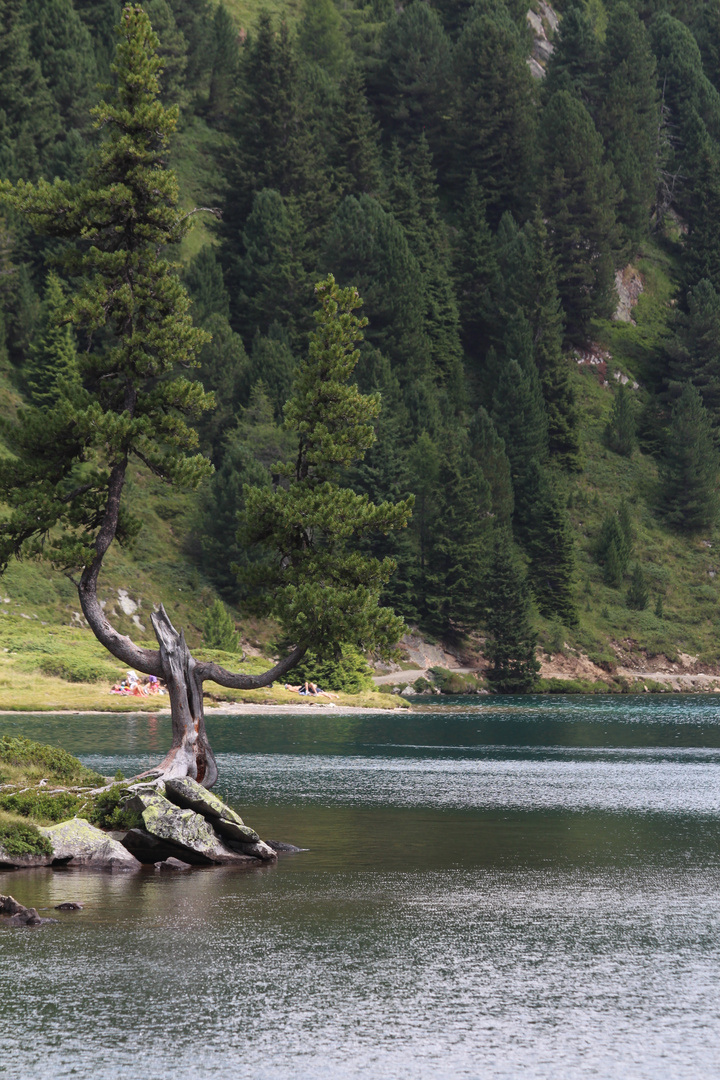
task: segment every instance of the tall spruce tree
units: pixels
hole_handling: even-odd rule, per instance
[[[387,23],[380,46],[379,62],[368,69],[368,95],[387,139],[397,139],[403,147],[414,144],[422,132],[426,134],[433,155],[437,161],[443,160],[448,141],[447,117],[453,102],[452,65],[450,44],[437,12],[423,0],[415,0],[409,6],[399,9]]]
[[[614,307],[614,265],[620,243],[615,211],[621,193],[611,167],[604,161],[602,140],[582,102],[567,91],[560,90],[551,97],[543,112],[545,191],[544,209],[549,233],[558,268],[558,286],[566,315],[566,332],[570,340],[584,342],[588,335],[591,319],[595,316],[610,316]]]
[[[621,381],[617,386],[608,422],[605,429],[604,436],[606,445],[617,454],[627,457],[631,456],[637,444],[636,424],[635,411],[630,392]]]
[[[617,214],[629,237],[635,244],[646,234],[655,195],[659,120],[659,99],[655,58],[652,53],[649,34],[629,4],[621,3],[611,9],[602,57],[601,100],[597,115],[597,126],[604,139],[608,158],[612,163],[622,188]]]
[[[707,278],[703,278],[687,293],[686,310],[680,315],[678,336],[674,344],[671,367],[672,378],[679,383],[692,382],[702,394],[703,403],[711,418],[714,428],[720,426],[720,293]]]
[[[487,219],[485,197],[473,170],[466,187],[454,243],[454,274],[463,345],[466,353],[472,360],[475,373],[490,343],[491,328],[495,320],[494,298],[499,290],[499,270],[493,237]]]
[[[558,618],[567,625],[577,625],[578,619],[574,598],[574,539],[565,500],[550,470],[533,460],[528,471],[527,483],[533,494],[532,511],[523,527],[523,546],[529,558],[528,576],[540,612],[547,618]]]
[[[453,138],[453,179],[457,189],[463,190],[474,171],[487,199],[488,214],[495,223],[506,209],[526,211],[535,177],[537,150],[537,117],[533,82],[526,60],[525,39],[502,2],[485,11],[481,8],[467,22],[457,43],[454,58],[454,69],[459,88],[459,100],[456,117],[450,126]]]
[[[715,447],[711,423],[699,392],[693,384],[686,383],[673,409],[665,445],[665,452],[661,470],[661,510],[668,524],[677,531],[691,534],[709,530],[718,518],[718,456]]]
[[[48,277],[41,310],[41,326],[31,345],[29,362],[25,369],[25,375],[32,403],[40,408],[56,405],[61,392],[60,382],[64,380],[77,380],[78,368],[77,345],[75,334],[71,325],[62,321],[66,313],[67,303],[61,282],[56,274],[51,273]]]
[[[534,358],[539,372],[548,425],[548,445],[552,460],[569,472],[581,469],[581,454],[579,436],[579,421],[575,398],[570,380],[570,367],[563,353],[563,314],[557,284],[557,267],[550,248],[547,229],[539,209],[525,227],[530,253],[531,289],[528,316],[532,333]]]
[[[533,690],[540,666],[536,658],[537,635],[532,626],[529,590],[526,579],[513,548],[512,537],[505,530],[497,530],[483,592],[487,638],[484,657],[491,662],[486,674],[494,690],[500,693],[525,693]]]

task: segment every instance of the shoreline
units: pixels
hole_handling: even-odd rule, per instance
[[[215,706],[205,710],[206,720],[214,716],[229,715],[251,715],[260,713],[289,714],[299,715],[309,712],[317,713],[321,712],[332,715],[372,714],[381,715],[405,715],[413,711],[409,705],[395,709],[331,704],[329,703],[283,704],[226,703],[220,706]],[[19,709],[0,709],[0,716],[29,715],[35,716],[52,715],[85,716],[141,715],[170,716],[172,712],[168,707],[150,711],[146,708],[140,711],[130,708],[125,710],[71,709]]]

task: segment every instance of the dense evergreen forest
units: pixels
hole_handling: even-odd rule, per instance
[[[532,683],[536,634],[572,639],[589,651],[628,630],[617,610],[646,613],[632,631],[667,648],[674,567],[682,552],[709,546],[716,520],[720,413],[720,0],[565,0],[553,9],[516,0],[309,0],[286,21],[277,3],[243,27],[233,9],[204,0],[145,0],[164,57],[163,98],[181,111],[174,159],[187,209],[201,206],[199,227],[177,251],[178,269],[192,298],[195,322],[212,334],[197,374],[218,405],[201,424],[202,447],[216,468],[188,519],[184,551],[225,600],[242,611],[253,600],[236,571],[254,558],[235,535],[245,484],[272,485],[272,465],[292,452],[281,420],[298,358],[306,351],[315,282],[328,274],[359,289],[368,321],[358,372],[359,388],[382,398],[375,445],[343,483],[377,501],[416,498],[410,528],[373,544],[373,554],[397,561],[385,600],[410,623],[450,643],[485,631],[498,685],[521,688]],[[92,110],[111,74],[116,0],[0,0],[0,179],[77,178],[96,135]],[[9,210],[0,219],[0,369],[14,394],[42,409],[79,349],[94,348],[56,318],[66,292],[74,287],[57,241],[41,241]],[[627,267],[646,288],[632,323],[612,322]],[[704,577],[701,612],[710,622],[718,600]],[[553,45],[538,54],[532,22]]]

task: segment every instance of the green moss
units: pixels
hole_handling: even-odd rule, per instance
[[[52,847],[48,839],[42,836],[36,826],[23,819],[0,811],[0,847],[7,855],[16,856],[29,854],[52,855]]]

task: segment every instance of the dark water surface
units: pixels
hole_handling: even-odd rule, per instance
[[[69,898],[87,903],[83,912],[62,914],[60,925],[37,931],[0,929],[0,1076],[18,1078],[285,1080],[365,1077],[392,1080],[597,1077],[623,1080],[720,1077],[720,703],[711,697],[451,699],[448,710],[381,716],[211,716],[207,722],[220,767],[219,790],[265,838],[291,841],[311,849],[255,871],[203,870],[180,876],[37,871],[0,874],[0,891],[43,909]],[[108,775],[153,764],[169,741],[169,720],[138,716],[64,717],[0,716],[0,734],[19,734],[63,746]]]

